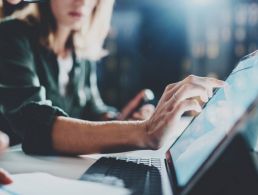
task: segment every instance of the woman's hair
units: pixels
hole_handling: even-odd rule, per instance
[[[31,25],[37,25],[40,34],[39,41],[41,45],[53,51],[53,46],[55,39],[54,33],[55,33],[57,26],[56,21],[52,12],[50,4],[50,0],[48,2],[36,4],[29,4],[24,8],[13,13],[11,17],[13,17],[23,21]],[[71,33],[66,43],[66,49],[73,49],[76,53],[79,58],[86,58],[90,60],[97,60],[101,58],[105,52],[103,48],[103,41],[96,41],[93,43],[89,43],[93,41],[86,41],[89,40],[97,40],[94,36],[98,36],[98,33],[88,33],[95,16],[98,3],[95,9],[94,9],[90,19],[89,26],[83,25],[80,30],[71,32]],[[105,22],[102,20],[106,17],[98,17],[101,19],[99,28],[101,28],[101,24],[103,27],[103,22],[106,23],[104,27],[110,26],[110,21],[108,17]],[[110,19],[112,14],[112,10],[109,11]],[[104,39],[108,32],[104,35]]]

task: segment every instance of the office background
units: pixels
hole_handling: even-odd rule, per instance
[[[233,68],[241,57],[257,49],[258,39],[258,0],[183,0],[179,1],[173,0],[117,0],[112,25],[112,30],[107,41],[106,46],[110,51],[110,56],[104,59],[98,66],[99,81],[99,85],[103,99],[109,104],[121,107],[142,88],[148,88],[152,89],[157,97],[160,96],[166,84],[177,81],[190,74],[195,74],[201,76],[212,76],[224,79]]]
[[[149,88],[153,90],[157,98],[159,98],[165,86],[169,83],[178,81],[190,74],[202,76],[213,76],[224,80],[227,75],[233,68],[241,57],[257,49],[258,45],[258,0],[157,0],[116,0],[116,2],[112,24],[112,29],[106,42],[105,47],[110,51],[110,55],[102,60],[98,65],[98,83],[102,97],[107,104],[120,108],[141,89],[145,88]],[[7,15],[13,11],[14,7],[10,6]],[[22,7],[22,4],[17,7]]]

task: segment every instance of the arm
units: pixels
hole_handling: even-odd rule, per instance
[[[213,88],[224,86],[224,82],[215,79],[190,76],[179,83],[169,85],[166,89],[158,104],[154,113],[150,119],[143,121],[121,122],[117,121],[109,122],[92,122],[60,117],[56,117],[53,127],[51,136],[54,150],[62,153],[75,154],[81,154],[113,152],[142,149],[156,149],[160,148],[167,133],[176,129],[184,112],[191,110],[199,112],[201,111],[201,107],[197,101],[191,98],[196,97],[200,97],[203,102],[207,102],[212,95]],[[172,96],[176,93],[176,97]]]
[[[147,149],[145,137],[145,131],[146,127],[144,122],[126,122],[122,121],[102,122],[93,122],[80,120],[69,118],[61,117],[57,117],[53,127],[52,135],[53,143],[53,148],[58,151],[64,153],[80,154],[99,153],[119,152],[124,151],[140,149]]]

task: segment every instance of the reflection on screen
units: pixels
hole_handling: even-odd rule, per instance
[[[207,104],[204,110],[200,113],[171,148],[170,151],[173,161],[179,186],[184,186],[208,157],[218,144],[222,140],[233,125],[242,115],[250,104],[256,97],[258,93],[258,79],[257,75],[258,69],[258,57],[253,57],[241,62],[233,71],[227,80],[228,86],[222,89],[219,89],[212,99]]]

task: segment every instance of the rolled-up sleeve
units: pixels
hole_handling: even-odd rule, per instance
[[[7,127],[9,128],[4,130],[10,137],[11,143],[15,138],[17,141],[17,137],[21,141],[24,152],[31,154],[55,154],[52,145],[51,133],[54,122],[57,116],[68,116],[64,111],[57,107],[52,106],[52,102],[46,99],[46,93],[44,87],[12,87],[0,85],[0,110],[4,117],[7,122],[6,128]]]
[[[53,124],[57,116],[67,116],[67,114],[57,107],[53,107],[49,101],[42,101],[40,102],[32,102],[25,104],[18,108],[7,113],[6,117],[10,125],[11,129],[21,136],[22,140],[22,147],[25,153],[32,154],[56,154],[52,146],[52,142],[51,133]]]

